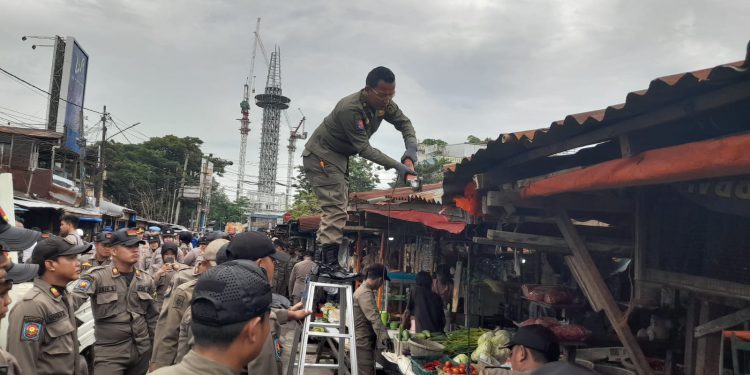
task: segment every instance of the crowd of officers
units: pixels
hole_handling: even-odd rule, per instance
[[[223,232],[213,232],[193,246],[188,235],[175,234],[171,229],[147,228],[128,228],[98,233],[92,243],[83,242],[75,233],[75,224],[71,218],[64,218],[71,228],[58,236],[11,226],[0,213],[0,302],[0,319],[9,314],[7,352],[0,350],[0,374],[140,374],[185,374],[189,373],[282,375],[284,344],[281,326],[291,321],[299,321],[313,312],[304,310],[302,300],[309,277],[316,268],[312,253],[294,254],[280,241],[260,232],[244,232],[231,236]],[[392,346],[375,303],[377,291],[388,276],[382,264],[373,264],[366,273],[366,278],[354,294],[355,331],[359,374],[374,374],[380,351]],[[94,322],[93,364],[80,355],[76,311],[89,300]],[[30,282],[34,285],[8,313],[12,283]],[[212,279],[206,277],[223,264],[233,264],[234,269],[220,274],[246,275],[240,280],[217,275]],[[10,263],[9,251],[20,252],[31,247],[22,263]],[[205,293],[199,299],[201,284]]]
[[[290,321],[299,321],[312,312],[302,310],[300,283],[304,284],[312,269],[311,255],[294,257],[284,250],[284,243],[259,232],[242,232],[231,237],[223,232],[214,232],[199,240],[194,248],[191,243],[192,233],[181,235],[169,229],[150,228],[146,230],[133,228],[98,233],[92,245],[66,233],[57,236],[14,227],[3,221],[0,225],[0,243],[4,254],[33,247],[24,263],[2,263],[3,269],[13,267],[12,278],[2,279],[0,316],[4,316],[10,303],[8,293],[13,283],[33,281],[33,287],[9,312],[7,352],[0,351],[0,374],[88,374],[91,367],[94,374],[144,374],[148,372],[176,373],[166,368],[184,362],[197,361],[190,351],[198,344],[194,303],[203,276],[220,264],[239,260],[256,265],[249,272],[262,275],[271,296],[268,314],[264,317],[264,311],[252,310],[269,326],[269,332],[252,361],[245,362],[236,373],[282,374],[281,354],[284,347],[280,326]],[[79,353],[76,312],[85,301],[90,301],[94,322],[93,364],[89,364]],[[224,316],[240,313],[220,304],[215,312],[201,317],[208,326],[218,329]],[[206,299],[215,305],[222,298],[215,293],[208,293]],[[295,295],[293,305],[286,296]],[[217,283],[208,283],[208,289],[215,288]]]

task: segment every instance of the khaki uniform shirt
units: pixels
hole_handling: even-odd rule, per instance
[[[162,265],[152,265],[151,273],[154,278],[156,287],[156,309],[160,312],[165,300],[170,293],[173,286],[173,280],[179,271],[190,268],[186,266],[175,262],[179,267],[177,271],[172,269],[163,273],[158,273]]]
[[[399,163],[370,145],[369,139],[378,129],[382,120],[386,120],[402,133],[405,144],[417,144],[415,132],[410,120],[403,114],[395,102],[391,101],[385,110],[376,110],[369,107],[365,102],[362,91],[358,91],[340,100],[331,112],[316,129],[306,144],[303,156],[307,153],[312,153],[346,173],[349,156],[357,155],[387,168],[393,168]]]
[[[174,363],[180,363],[182,360],[192,348],[194,344],[194,341],[192,333],[191,324],[192,316],[191,309],[186,309],[186,310],[180,323],[178,338],[178,342],[177,351]]]
[[[270,314],[271,324],[271,330],[261,351],[258,357],[248,364],[248,374],[281,375],[283,366],[281,361],[283,349],[283,344],[281,338],[281,325],[286,323],[288,320],[287,310],[279,309],[272,309]]]
[[[15,357],[9,353],[1,349],[0,350],[0,371],[5,370],[5,375],[21,375],[21,369]]]
[[[101,262],[96,259],[96,255],[94,251],[94,253],[84,255],[81,259],[81,271],[82,273],[93,267],[102,266],[111,264],[111,259],[107,259]]]
[[[91,296],[91,305],[95,323],[95,334],[97,350],[105,350],[106,347],[132,340],[140,354],[150,351],[154,334],[154,329],[158,315],[154,304],[155,284],[153,279],[148,273],[135,269],[132,281],[128,286],[127,280],[114,265],[92,268],[75,283],[72,293],[78,300],[80,305]],[[129,356],[130,352],[121,354]]]
[[[288,286],[290,298],[293,303],[301,301],[306,285],[307,278],[312,272],[316,263],[311,260],[303,260],[295,264],[290,274]]]
[[[8,350],[18,361],[25,374],[75,374],[79,366],[79,345],[74,304],[71,296],[59,288],[52,286],[40,278],[35,278],[34,286],[12,310],[10,314],[8,332]]]
[[[175,361],[179,340],[179,330],[182,319],[191,302],[193,289],[197,283],[197,278],[174,287],[167,301],[162,308],[156,327],[156,333],[151,362],[158,368],[172,365]]]
[[[190,351],[179,364],[173,366],[161,368],[150,374],[157,375],[192,375],[196,374],[207,375],[237,375],[239,373],[232,369],[209,359],[198,354],[193,351]]]
[[[382,323],[376,302],[377,289],[371,289],[367,284],[367,282],[363,282],[353,295],[355,328],[356,342],[358,348],[365,349],[375,348],[378,341],[388,338],[387,329]]]

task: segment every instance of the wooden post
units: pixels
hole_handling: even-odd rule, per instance
[[[639,375],[653,375],[652,371],[622,312],[608,289],[584,242],[574,227],[566,210],[558,206],[555,210],[557,224],[569,246],[577,263],[582,266],[580,270],[589,290],[594,298],[598,299],[596,305],[603,307],[605,313],[618,336]]]
[[[721,346],[721,332],[717,333],[706,335],[696,340],[695,374],[708,375],[719,375],[719,367],[716,362],[719,357],[719,350]],[[712,319],[716,313],[716,306],[707,301],[700,301],[699,324],[704,324]]]
[[[381,263],[384,263],[385,241],[389,239],[386,237],[384,232],[381,232],[380,250],[379,257]],[[377,302],[378,310],[382,312],[383,300],[383,287],[382,287],[378,289]]]
[[[695,368],[695,352],[696,350],[694,336],[694,329],[697,324],[698,312],[698,306],[697,299],[692,295],[690,295],[687,310],[685,329],[685,339],[684,366],[685,374],[695,374],[694,370]]]

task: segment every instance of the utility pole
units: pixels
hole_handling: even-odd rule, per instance
[[[173,222],[176,224],[180,224],[178,222],[181,206],[181,199],[183,195],[186,173],[189,157],[189,153],[186,152],[185,158],[180,185],[179,191],[177,199],[176,208]]]
[[[101,208],[101,202],[103,198],[103,186],[105,171],[104,163],[105,155],[105,151],[104,147],[106,140],[106,136],[107,128],[106,123],[108,114],[106,110],[106,104],[103,108],[101,120],[102,124],[102,136],[98,151],[98,166],[97,164],[98,178],[96,192],[96,206]]]

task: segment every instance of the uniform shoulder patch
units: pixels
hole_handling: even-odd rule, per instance
[[[176,296],[174,304],[174,308],[181,309],[184,307],[187,297],[183,294],[181,294]]]
[[[43,319],[40,317],[24,316],[23,320],[20,341],[40,341],[42,335]]]
[[[353,116],[354,129],[357,131],[361,132],[365,132],[366,130],[366,116],[361,112],[357,113],[356,112]]]
[[[74,287],[73,288],[74,291],[83,292],[88,292],[93,284],[93,281],[89,278],[80,278],[76,283]]]

